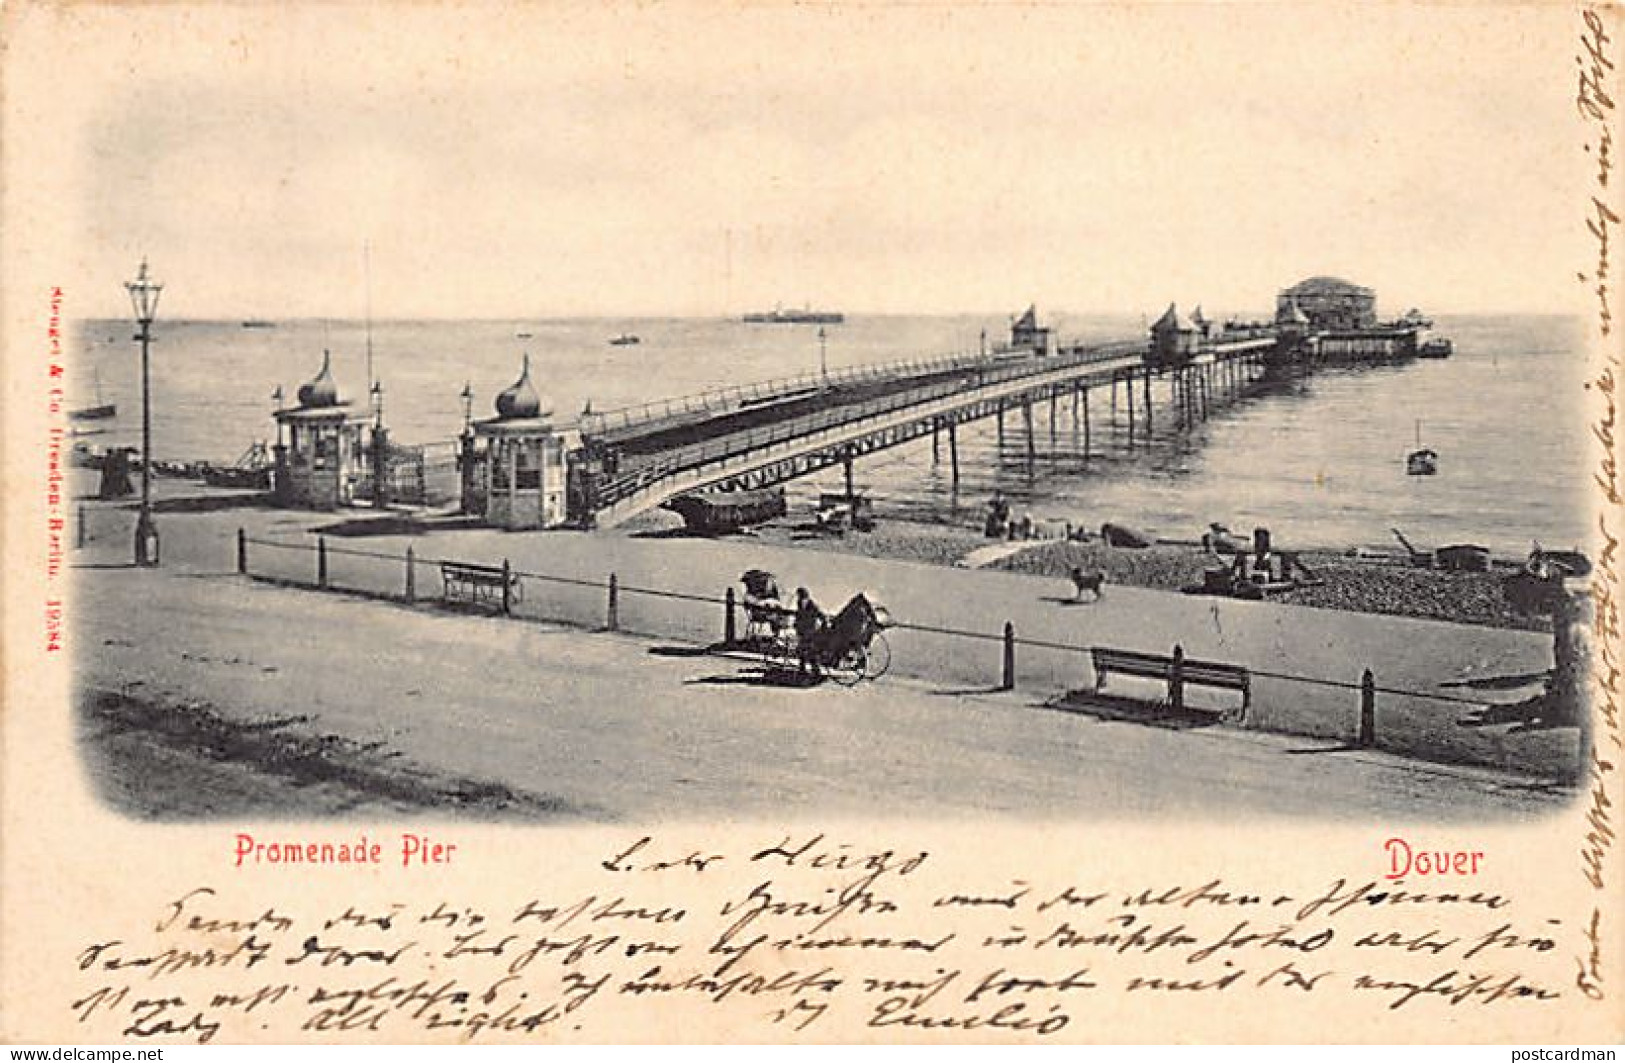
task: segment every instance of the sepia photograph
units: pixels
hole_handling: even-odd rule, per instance
[[[554,838],[595,874],[689,875],[727,926],[715,940],[632,940],[683,912],[596,885],[577,916],[527,900],[516,913],[563,936],[494,948],[517,995],[522,971],[562,962],[559,1007],[545,1019],[425,1022],[410,993],[364,1023],[336,985],[260,986],[274,1032],[257,1031],[241,1001],[143,1010],[115,993],[131,967],[196,977],[112,925],[58,955],[65,999],[35,1028],[186,1041],[507,1037],[681,984],[721,1008],[755,956],[778,1011],[715,1017],[710,1040],[1089,1039],[1071,1002],[1112,965],[944,974],[956,948],[1182,954],[1180,983],[1136,971],[1108,1009],[1112,1041],[1167,1037],[1133,1024],[1148,988],[1188,990],[1219,1014],[1233,982],[1314,990],[1304,959],[1334,938],[1417,963],[1461,950],[1443,983],[1336,966],[1378,1014],[1412,1004],[1393,1028],[1351,1004],[1327,1038],[1480,1039],[1416,1013],[1488,999],[1564,1041],[1617,1038],[1617,912],[1529,925],[1336,929],[1408,888],[1443,889],[1483,924],[1541,863],[1579,869],[1530,888],[1610,908],[1619,729],[1615,692],[1612,265],[1618,9],[1580,5],[217,5],[20,4],[6,12],[7,472],[6,823],[33,822],[45,797],[16,774],[35,764],[107,838],[206,875],[124,921],[249,935],[204,965],[270,947],[278,965],[397,962],[280,926],[261,897],[351,864],[500,881]],[[1093,838],[1188,877],[1124,892],[1124,908],[1213,909],[1215,937],[1118,921],[1084,942],[1082,890],[1012,867],[997,889],[944,879],[924,907],[989,923],[933,938],[923,915],[901,935],[901,897],[951,858],[875,839],[876,824],[902,832],[978,824],[988,839]],[[816,947],[830,964],[923,958],[836,1026],[843,988],[771,980],[791,950]],[[1333,839],[1306,886],[1257,891],[1211,877],[1271,834]],[[827,910],[718,887],[713,865],[832,877]],[[560,1039],[685,1039],[675,1012],[633,1029],[583,1019]],[[553,957],[586,912],[622,935]],[[398,897],[420,925],[453,907],[435,888]],[[1560,974],[1477,970],[1510,947]],[[20,946],[19,919],[36,881],[0,921],[0,957]],[[1250,1040],[1303,1037],[1261,1004]],[[616,980],[587,989],[592,959],[625,951]],[[1283,909],[1226,931],[1229,906],[1270,903]],[[391,923],[350,906],[358,940]]]

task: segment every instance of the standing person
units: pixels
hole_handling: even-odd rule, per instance
[[[820,636],[828,618],[804,586],[796,590],[796,604],[794,626],[801,673],[820,677],[819,650]]]

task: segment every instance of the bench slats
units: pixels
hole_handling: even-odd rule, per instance
[[[1133,651],[1096,647],[1091,652],[1096,679],[1096,691],[1102,690],[1109,674],[1115,674],[1168,681],[1170,688],[1169,697],[1177,703],[1182,701],[1173,689],[1173,675],[1174,657]],[[1245,667],[1209,661],[1180,658],[1179,686],[1197,686],[1236,691],[1242,694],[1242,710],[1244,714],[1250,703],[1250,673]]]
[[[513,600],[518,601],[521,585],[519,575],[510,571],[505,574],[504,569],[499,567],[465,562],[443,561],[440,564],[446,598],[462,596],[473,602],[495,601],[498,593],[503,590],[506,576],[506,587],[512,590]]]

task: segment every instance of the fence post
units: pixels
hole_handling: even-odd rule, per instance
[[[328,563],[325,536],[318,536],[318,588],[324,590],[328,588]]]
[[[726,591],[724,603],[724,645],[731,646],[736,643],[736,620],[735,616],[736,602],[735,589],[731,585]]]
[[[511,568],[509,560],[504,558],[502,566],[502,610],[504,615],[511,615],[512,607],[512,583]]]
[[[1000,689],[1007,691],[1015,689],[1015,631],[1013,623],[1007,620],[1004,625],[1003,632],[1003,644],[1002,669]]]
[[[415,588],[415,552],[413,546],[408,544],[405,557],[405,597],[408,604],[414,604],[416,599]]]
[[[1172,707],[1175,712],[1183,711],[1183,686],[1184,652],[1181,644],[1176,644],[1173,650],[1169,676],[1169,696]]]
[[[245,528],[240,527],[237,531],[237,573],[247,575],[247,544]]]
[[[1375,702],[1376,686],[1373,671],[1367,667],[1363,673],[1361,681],[1361,707],[1358,740],[1358,745],[1363,748],[1375,748]]]
[[[607,623],[607,631],[619,631],[618,614],[618,578],[615,572],[610,572],[608,582]]]

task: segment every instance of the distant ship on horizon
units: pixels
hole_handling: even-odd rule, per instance
[[[746,313],[741,320],[745,323],[788,324],[838,324],[844,322],[844,314],[837,312],[812,310],[809,306],[802,309],[786,309],[776,306],[771,312]]]

